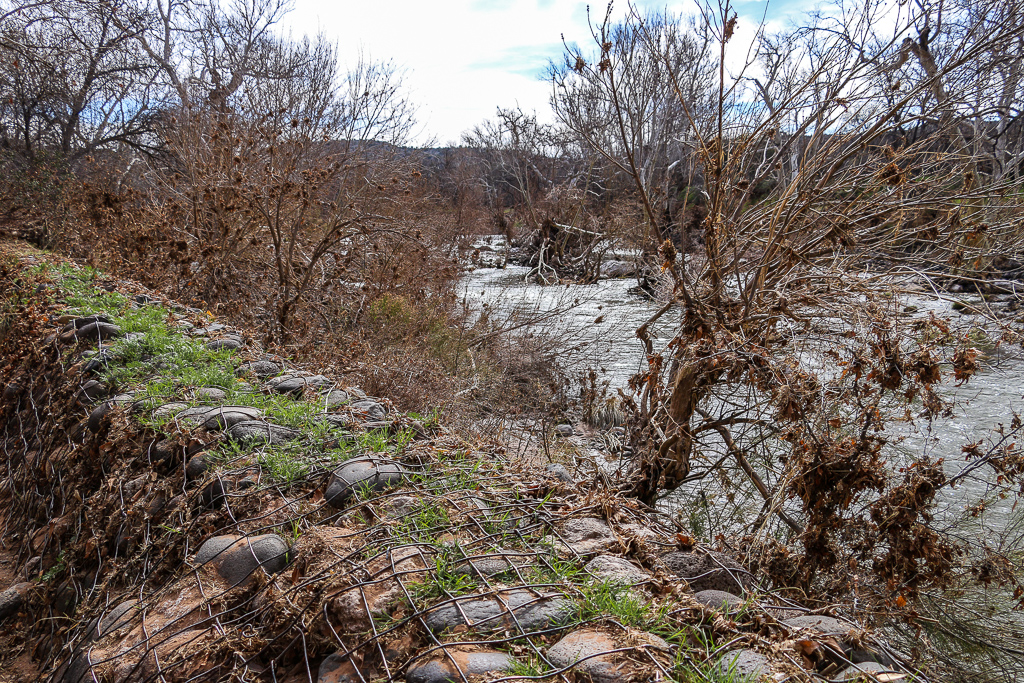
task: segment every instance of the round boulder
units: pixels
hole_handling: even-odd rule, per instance
[[[108,394],[108,388],[104,384],[96,380],[89,380],[82,385],[81,390],[81,397],[87,402],[91,402]]]
[[[106,323],[112,323],[112,320],[106,315],[99,314],[97,315],[90,315],[72,319],[62,328],[61,332],[64,333],[82,328],[88,325],[99,322]]]
[[[222,389],[218,387],[203,387],[196,390],[196,397],[201,400],[216,402],[224,401],[227,396],[226,392]]]
[[[694,598],[700,603],[711,608],[728,613],[734,613],[741,609],[745,602],[742,598],[726,591],[714,590],[705,590],[695,593]]]
[[[88,421],[88,429],[94,433],[98,433],[102,427],[103,421],[106,416],[111,410],[114,404],[108,400],[102,403],[91,412]]]
[[[633,585],[643,583],[650,580],[651,576],[646,572],[638,568],[627,560],[618,556],[608,555],[598,555],[585,565],[585,569],[599,579],[624,584]]]
[[[385,418],[386,412],[384,408],[381,404],[371,400],[360,400],[351,404],[352,410],[365,416],[367,421],[380,421]]]
[[[108,322],[94,321],[63,333],[59,336],[59,341],[63,343],[69,343],[80,340],[101,341],[120,337],[122,333],[119,327]]]
[[[548,477],[569,484],[574,484],[575,482],[570,472],[564,465],[557,463],[552,463],[545,466],[545,471]]]
[[[425,613],[424,622],[429,629],[437,633],[466,626],[480,633],[487,633],[504,630],[528,633],[545,629],[557,623],[563,623],[573,614],[575,607],[574,603],[560,595],[541,595],[527,589],[517,589],[504,592],[499,597],[489,596],[469,595],[445,602]]]
[[[583,556],[595,554],[609,549],[618,544],[618,539],[613,531],[604,520],[597,518],[570,518],[561,525],[556,534],[548,538],[550,543],[558,550],[566,554]]]
[[[890,666],[872,661],[853,664],[845,668],[832,680],[836,682],[849,682],[858,681],[866,683],[882,680],[887,681],[893,681],[905,679],[907,675],[896,671]],[[889,674],[883,678],[881,674]]]
[[[209,430],[230,428],[241,422],[250,421],[259,421],[264,416],[259,409],[245,406],[221,406],[207,411],[201,415],[204,427]]]
[[[279,365],[269,360],[259,360],[243,364],[238,368],[237,373],[241,375],[247,374],[251,374],[259,378],[264,378],[271,377],[278,374],[281,370]]]
[[[160,418],[169,417],[182,410],[187,409],[187,403],[174,401],[162,405],[155,409],[151,415],[155,418]]]
[[[259,567],[270,573],[279,572],[287,565],[289,546],[281,537],[275,534],[266,534],[253,537],[245,537],[234,535],[227,535],[210,538],[201,545],[195,557],[196,564],[203,565],[208,564],[216,570],[218,574],[234,586],[246,581]]]
[[[318,671],[317,683],[361,683],[366,680],[349,659],[339,653],[335,653],[326,658],[321,664]]]
[[[280,445],[298,439],[302,434],[297,430],[258,420],[243,420],[230,427],[225,433],[232,440],[248,446],[263,443],[274,445]]]
[[[716,590],[740,594],[746,591],[754,582],[748,571],[732,558],[722,553],[704,550],[695,550],[686,552],[672,552],[661,557],[668,570],[677,576],[687,581],[693,591]]]
[[[1,621],[14,614],[24,605],[27,596],[34,584],[30,582],[24,582],[13,585],[0,593],[0,621]]]
[[[512,667],[514,660],[506,653],[490,650],[465,651],[461,649],[445,648],[443,656],[435,656],[429,659],[417,661],[408,668],[406,676],[407,683],[446,683],[463,680],[468,676],[479,676],[497,672],[507,671]]]
[[[841,636],[846,634],[856,627],[850,623],[833,617],[821,615],[803,615],[784,620],[782,623],[792,631],[811,630],[824,635]]]
[[[717,668],[722,675],[729,677],[728,680],[753,680],[770,674],[771,670],[770,662],[766,656],[756,651],[747,649],[742,649],[726,653],[718,662]]]
[[[213,351],[226,350],[239,350],[243,345],[240,339],[228,337],[209,341],[206,345],[206,349]]]
[[[322,375],[301,375],[289,373],[272,379],[268,382],[268,387],[275,392],[283,394],[301,395],[305,388],[317,389],[331,386],[334,382]]]
[[[568,424],[560,424],[555,427],[555,435],[565,438],[573,436],[575,434],[575,430],[572,425]]]
[[[331,391],[321,398],[327,410],[338,405],[341,405],[349,402],[350,398],[347,392],[335,389]]]
[[[592,629],[585,629],[569,633],[549,649],[547,655],[552,664],[560,668],[570,666],[579,671],[586,673],[596,683],[622,683],[647,678],[636,663],[614,651],[627,647],[638,647],[647,646],[662,650],[668,650],[669,646],[664,640],[652,634],[636,632],[629,634],[629,638],[619,638],[603,631]]]
[[[407,471],[399,464],[378,458],[362,457],[347,462],[333,472],[327,486],[324,497],[328,504],[341,510],[350,496],[358,490],[380,491],[399,485],[407,475]]]
[[[130,600],[119,604],[108,612],[104,613],[95,623],[89,634],[90,639],[96,640],[131,623],[142,604],[137,600]]]

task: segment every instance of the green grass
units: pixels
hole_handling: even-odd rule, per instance
[[[420,413],[412,411],[408,412],[407,414],[410,419],[418,421],[423,425],[425,429],[434,429],[440,425],[441,409],[435,407],[427,413]]]
[[[621,583],[605,581],[579,587],[579,595],[577,599],[577,620],[584,621],[610,617],[622,625],[658,634],[662,636],[676,634],[676,629],[672,627],[668,615],[668,606],[656,606],[645,597]]]
[[[453,524],[448,511],[444,504],[429,499],[425,499],[418,502],[411,512],[400,518],[393,531],[396,537],[409,542],[423,543],[442,546],[436,539],[449,531]]]
[[[423,608],[432,604],[439,600],[470,594],[477,590],[478,582],[471,574],[459,571],[458,566],[465,561],[465,556],[461,549],[452,547],[443,547],[435,558],[435,567],[429,568],[427,577],[422,581],[410,583],[408,587],[410,594],[418,607]]]
[[[512,665],[506,673],[509,676],[518,676],[534,678],[543,677],[553,670],[548,665],[538,658],[532,657],[526,660],[520,659],[514,659]]]
[[[103,349],[108,363],[99,378],[114,393],[133,391],[145,410],[138,417],[141,424],[162,433],[174,425],[174,415],[154,417],[150,411],[173,400],[190,407],[214,402],[197,397],[193,390],[213,386],[226,392],[224,404],[257,408],[273,423],[302,431],[303,439],[288,444],[261,447],[254,457],[267,479],[276,484],[292,484],[303,480],[319,468],[332,466],[362,452],[382,453],[397,456],[408,446],[414,435],[408,428],[391,435],[385,430],[375,430],[354,436],[324,420],[320,402],[299,400],[287,395],[262,393],[249,388],[237,377],[238,355],[232,350],[209,350],[205,339],[192,337],[176,326],[177,317],[161,305],[136,305],[123,294],[103,290],[100,272],[93,269],[62,265],[39,264],[31,269],[32,274],[48,278],[58,285],[54,295],[68,314],[79,316],[104,314],[130,338],[119,338]],[[227,441],[209,453],[217,462],[227,464],[248,455]],[[426,416],[415,416],[428,423],[436,423],[438,411]]]

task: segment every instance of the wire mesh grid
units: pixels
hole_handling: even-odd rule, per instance
[[[283,483],[269,476],[261,458],[271,444],[254,444],[195,476],[186,475],[189,462],[225,440],[224,432],[172,419],[157,432],[137,419],[161,403],[160,396],[95,404],[83,396],[90,375],[81,348],[62,345],[55,340],[52,310],[18,315],[10,339],[20,339],[19,363],[6,369],[3,414],[5,535],[20,543],[16,563],[41,579],[47,594],[26,637],[54,681],[264,680],[353,681],[510,680],[712,680],[710,662],[724,650],[741,646],[773,652],[794,681],[806,676],[793,653],[772,643],[780,614],[751,599],[731,612],[699,603],[661,559],[680,547],[676,529],[662,516],[604,487],[569,484],[531,466],[441,432],[420,437],[393,453],[353,453],[373,464],[396,463],[403,476],[388,489],[372,479],[352,488],[343,505],[326,500],[323,490],[339,464],[326,457],[323,438],[300,437],[294,448],[306,462],[305,475]],[[343,409],[330,434],[343,441],[369,428],[392,436],[407,426],[407,419],[391,410],[382,423]],[[614,580],[588,563],[596,554],[623,557],[642,578]],[[752,585],[742,568],[721,563],[688,578],[693,584],[710,574],[724,574],[738,586]],[[552,656],[565,634],[583,634],[570,656]],[[273,534],[288,549],[268,558],[258,543]],[[210,540],[227,539],[201,564],[196,557]],[[777,611],[801,609],[777,596],[768,596]],[[839,663],[851,664],[837,644]]]

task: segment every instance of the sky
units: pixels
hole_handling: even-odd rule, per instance
[[[391,60],[406,71],[405,81],[413,101],[418,105],[418,143],[457,144],[463,132],[494,116],[496,108],[520,108],[527,112],[536,112],[541,121],[550,121],[550,84],[542,79],[549,61],[558,61],[564,50],[562,35],[568,44],[593,45],[588,24],[587,3],[566,0],[295,0],[295,8],[283,23],[295,34],[322,35],[338,44],[341,65],[354,63],[361,52],[375,60]],[[747,0],[737,3],[739,27],[731,46],[745,51],[766,11],[770,22],[782,22],[787,14],[814,6],[811,0]],[[660,3],[648,1],[638,3],[641,9],[666,9],[676,13],[693,11],[692,3]],[[603,18],[605,4],[597,2],[591,5],[594,23]],[[615,14],[621,16],[627,9],[624,1],[615,5]]]

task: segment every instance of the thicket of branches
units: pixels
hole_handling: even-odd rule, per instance
[[[636,331],[646,350],[647,365],[624,395],[636,459],[620,485],[651,504],[668,493],[692,511],[709,495],[733,514],[747,558],[772,572],[779,583],[835,599],[842,594],[873,606],[887,622],[895,611],[953,647],[942,655],[961,674],[988,681],[1020,669],[1019,652],[993,638],[983,618],[955,618],[954,596],[982,585],[1003,614],[1022,605],[1020,540],[1013,510],[986,517],[986,506],[1021,493],[1020,419],[1010,411],[987,444],[964,444],[962,459],[944,459],[901,447],[902,435],[952,415],[939,385],[967,382],[978,368],[982,351],[1021,343],[1019,324],[989,307],[972,327],[914,314],[909,297],[939,298],[952,284],[984,294],[1011,292],[1022,241],[1020,206],[1023,6],[1015,2],[832,5],[779,34],[757,29],[752,45],[735,43],[738,19],[729,2],[701,3],[692,22],[630,10],[624,20],[597,19],[589,47],[567,46],[564,62],[552,68],[553,106],[559,130],[601,163],[606,185],[629,186],[643,223],[636,238],[662,274],[668,295],[659,311]],[[967,480],[974,485],[960,520],[942,507]],[[982,643],[994,659],[973,656]]]

